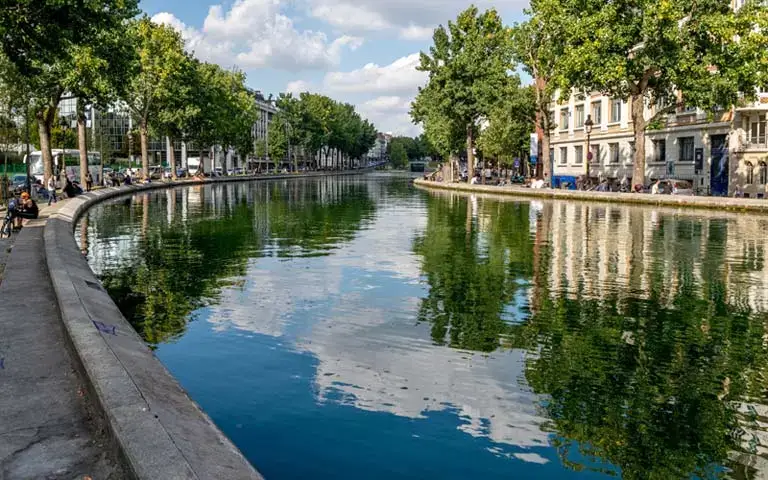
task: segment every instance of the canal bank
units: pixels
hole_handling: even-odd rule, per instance
[[[91,270],[72,237],[74,223],[89,207],[111,198],[149,190],[213,183],[295,179],[319,176],[360,174],[352,172],[205,179],[116,187],[91,192],[43,209],[40,219],[32,222],[20,232],[9,257],[0,291],[13,308],[3,308],[0,318],[3,334],[0,344],[0,371],[5,408],[0,417],[0,438],[12,440],[0,448],[0,471],[4,478],[67,478],[73,474],[90,474],[95,478],[262,478],[256,470],[198,406],[193,402],[127,322]],[[39,449],[47,449],[59,462],[40,462]],[[62,445],[60,450],[51,450],[51,445]]]
[[[721,197],[708,197],[657,195],[609,192],[592,192],[568,190],[546,189],[535,189],[518,186],[495,186],[476,184],[435,182],[421,179],[417,179],[413,182],[416,186],[428,189],[436,189],[509,196],[591,202],[601,202],[618,204],[695,208],[711,210],[720,210],[736,212],[768,213],[768,201],[764,200]]]

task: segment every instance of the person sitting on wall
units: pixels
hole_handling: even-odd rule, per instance
[[[68,198],[72,198],[76,196],[81,193],[82,193],[82,189],[77,186],[72,182],[71,182],[69,178],[66,178],[66,182],[63,191],[67,196]]]
[[[31,198],[29,193],[25,191],[21,193],[21,198],[20,203],[17,204],[11,213],[14,221],[14,228],[19,229],[21,228],[23,219],[36,219],[39,215],[39,208],[35,201]]]

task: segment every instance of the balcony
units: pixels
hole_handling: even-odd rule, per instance
[[[739,105],[737,106],[736,110],[740,112],[759,111],[764,111],[768,110],[768,92],[759,92],[756,99],[753,101]]]
[[[764,134],[760,136],[751,136],[747,138],[743,145],[745,151],[768,151],[768,140]]]

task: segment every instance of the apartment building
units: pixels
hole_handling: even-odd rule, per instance
[[[651,180],[673,178],[691,181],[698,194],[726,196],[741,192],[753,198],[764,198],[768,192],[768,143],[766,137],[766,115],[768,111],[768,92],[759,92],[757,101],[712,113],[686,107],[681,103],[673,112],[662,116],[650,124],[646,132],[646,177]],[[599,94],[584,95],[574,94],[565,102],[554,101],[550,113],[553,119],[549,157],[552,167],[554,186],[586,174],[588,153],[592,154],[589,163],[589,173],[591,177],[620,180],[633,177],[634,138],[630,103],[625,99],[612,98]],[[650,119],[667,104],[646,102],[644,109],[645,118]],[[585,123],[590,117],[593,124],[588,146]]]

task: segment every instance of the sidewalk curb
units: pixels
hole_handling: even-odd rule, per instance
[[[45,225],[44,238],[46,260],[65,330],[92,396],[127,467],[136,479],[262,479],[260,475],[236,447],[188,395],[129,324],[93,273],[77,247],[73,233],[77,219],[90,207],[111,198],[152,190],[210,183],[280,180],[337,175],[352,175],[366,172],[365,171],[259,177],[229,177],[104,188],[75,197],[50,216]]]
[[[429,190],[448,190],[461,192],[500,195],[515,197],[537,198],[557,200],[568,200],[663,207],[715,210],[737,212],[760,213],[764,214],[768,213],[768,199],[764,200],[721,197],[705,197],[639,194],[635,193],[596,192],[550,189],[534,189],[516,186],[502,187],[476,184],[435,182],[416,178],[413,185]]]

